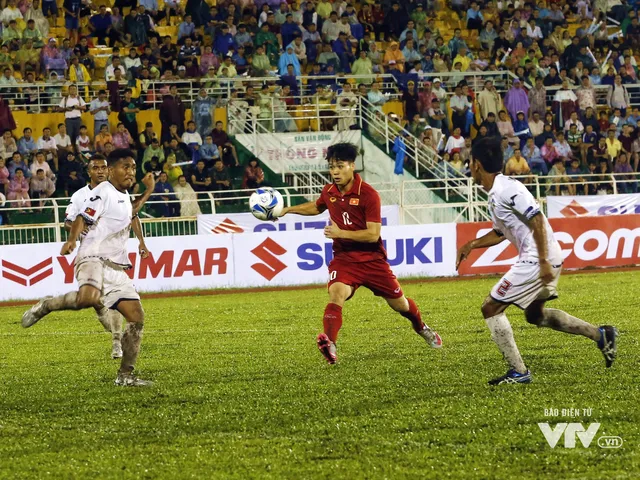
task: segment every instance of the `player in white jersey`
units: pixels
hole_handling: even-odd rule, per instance
[[[65,212],[65,218],[64,227],[67,232],[71,231],[72,223],[84,208],[84,203],[91,198],[93,189],[103,182],[107,180],[108,170],[106,157],[96,153],[89,162],[87,170],[90,181],[86,186],[78,190],[73,194]],[[107,332],[112,333],[112,350],[111,355],[114,359],[122,357],[121,339],[122,335],[122,315],[116,310],[110,310],[103,305],[95,311],[99,320]],[[132,223],[133,230],[140,243],[140,254],[144,259],[148,254],[138,216],[134,216]],[[153,189],[149,189],[149,182],[153,179],[150,174],[143,179],[146,189],[145,193],[133,202],[134,212],[137,212],[148,198]],[[88,227],[83,235],[88,232]]]
[[[482,306],[482,312],[492,337],[509,365],[507,374],[490,381],[491,386],[506,383],[531,383],[532,377],[519,354],[510,324],[504,312],[511,303],[524,310],[527,322],[540,327],[548,327],[561,332],[585,336],[596,342],[605,359],[606,367],[610,367],[615,359],[617,348],[616,342],[617,332],[613,326],[597,327],[557,309],[545,308],[545,302],[557,298],[557,286],[563,262],[562,252],[549,223],[532,194],[517,180],[502,175],[503,158],[499,139],[483,139],[473,146],[470,168],[475,183],[480,185],[488,192],[490,209],[494,229],[484,236],[469,242],[459,249],[457,255],[457,268],[473,249],[490,247],[508,239],[519,252],[518,260],[494,287]]]
[[[22,326],[28,328],[52,311],[107,307],[119,311],[128,323],[122,338],[123,359],[116,380],[116,385],[143,386],[152,383],[137,378],[133,373],[139,350],[143,331],[144,315],[139,296],[126,272],[130,267],[127,246],[134,210],[127,190],[135,184],[136,165],[133,152],[126,149],[117,149],[108,156],[109,181],[102,183],[92,190],[92,195],[85,203],[73,223],[67,242],[62,246],[61,254],[66,255],[75,250],[77,238],[88,229],[80,245],[75,261],[75,272],[79,287],[78,292],[71,292],[61,296],[41,300],[22,316]],[[153,191],[153,178],[148,190]]]

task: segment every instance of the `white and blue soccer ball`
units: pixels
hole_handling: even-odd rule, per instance
[[[276,219],[281,215],[284,205],[283,196],[277,191],[270,187],[260,187],[250,197],[249,202],[251,213],[260,220],[267,221],[271,221]]]

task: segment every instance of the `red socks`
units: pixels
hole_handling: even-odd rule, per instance
[[[332,342],[335,343],[337,339],[338,333],[342,325],[342,307],[334,303],[330,303],[326,306],[323,319],[324,331]]]
[[[407,298],[409,306],[409,311],[401,313],[401,315],[409,320],[412,324],[413,329],[418,333],[424,329],[425,325],[421,319],[421,315],[419,309],[413,299]]]

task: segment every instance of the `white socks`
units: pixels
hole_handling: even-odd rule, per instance
[[[511,326],[505,314],[501,313],[492,317],[484,319],[491,333],[492,340],[494,341],[503,355],[510,368],[515,370],[519,373],[525,373],[527,369],[523,361],[515,342]]]

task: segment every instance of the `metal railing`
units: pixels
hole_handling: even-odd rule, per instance
[[[188,109],[197,98],[200,88],[206,88],[208,94],[219,101],[221,106],[226,105],[227,100],[232,98],[235,90],[243,90],[250,86],[259,91],[263,84],[273,85],[281,83],[279,76],[259,77],[246,77],[240,76],[231,78],[205,76],[198,79],[160,80],[141,80],[137,82],[121,81],[119,85],[119,93],[122,98],[125,88],[132,88],[145,109],[159,109],[164,95],[169,93],[170,86],[175,85],[179,96]],[[73,84],[78,86],[79,95],[88,103],[97,98],[99,89],[107,89],[107,80],[95,80],[91,82],[82,82],[74,83],[63,79],[55,82],[49,80],[45,83],[30,83],[18,81],[15,85],[0,85],[0,96],[8,102],[12,109],[25,109],[32,113],[54,111],[67,94],[69,86]],[[370,83],[374,81],[380,82],[382,90],[390,92],[391,98],[400,98],[394,76],[387,74],[378,75],[300,76],[296,78],[297,89],[300,95],[313,95],[316,83],[331,87],[347,81]]]

